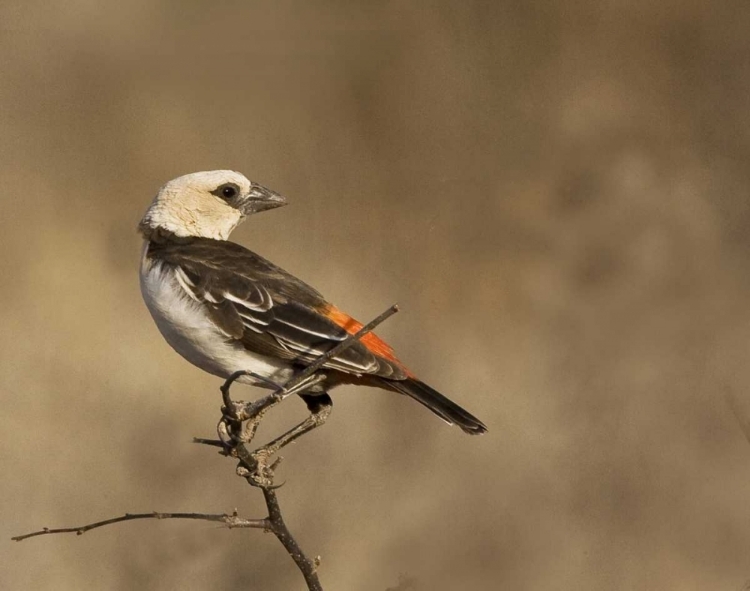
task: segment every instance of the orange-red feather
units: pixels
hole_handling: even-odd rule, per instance
[[[387,343],[371,332],[361,337],[360,342],[372,353],[388,360],[397,365],[406,372],[409,377],[414,377],[412,373],[395,357],[393,349]],[[321,312],[327,317],[350,334],[354,334],[362,328],[363,324],[331,304],[328,304]]]

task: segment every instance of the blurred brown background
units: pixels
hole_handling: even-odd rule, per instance
[[[305,550],[322,556],[325,589],[383,591],[407,574],[419,590],[570,589],[742,589],[750,578],[750,447],[736,417],[750,416],[748,345],[750,341],[750,167],[750,9],[746,1],[404,2],[7,1],[0,2],[0,181],[2,188],[0,347],[2,588],[17,590],[142,589],[302,589],[302,579],[276,540],[256,531],[226,531],[204,523],[144,522],[114,526],[79,537],[46,537],[15,544],[8,538],[39,527],[80,524],[130,511],[239,511],[246,516],[263,516],[262,496],[233,475],[233,463],[189,442],[192,436],[211,436],[219,413],[219,381],[186,364],[163,342],[141,301],[137,277],[140,243],[134,227],[160,185],[181,173],[218,168],[233,168],[289,197],[291,206],[250,220],[233,237],[310,282],[364,322],[396,300],[404,310],[378,330],[421,377],[471,409],[491,427],[484,438],[467,438],[409,400],[372,390],[339,389],[331,422],[284,454],[282,504]],[[275,413],[262,433],[267,437],[305,415],[296,399]]]

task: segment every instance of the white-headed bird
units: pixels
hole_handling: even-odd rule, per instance
[[[258,255],[228,239],[232,231],[249,215],[286,205],[285,198],[233,171],[222,170],[193,173],[175,179],[162,186],[138,227],[146,242],[139,270],[143,297],[162,335],[177,352],[197,367],[225,379],[238,370],[247,370],[280,385],[363,326],[329,302],[315,289]],[[451,424],[455,424],[468,434],[483,434],[487,427],[477,418],[415,377],[395,356],[391,347],[371,332],[324,364],[320,371],[327,378],[301,394],[311,411],[332,404],[328,391],[341,384],[374,386],[408,395]],[[268,388],[269,383],[244,375],[240,381]]]

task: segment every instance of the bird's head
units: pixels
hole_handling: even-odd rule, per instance
[[[219,170],[193,173],[179,177],[168,182],[160,190],[140,222],[139,229],[147,238],[159,229],[180,237],[202,237],[220,240],[226,240],[234,229],[249,215],[285,205],[286,201],[282,196],[248,179],[240,173],[227,170]]]

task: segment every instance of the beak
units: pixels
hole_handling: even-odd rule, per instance
[[[246,200],[242,207],[243,215],[249,215],[283,206],[287,204],[287,200],[282,196],[271,190],[256,183],[252,183],[250,191]]]

